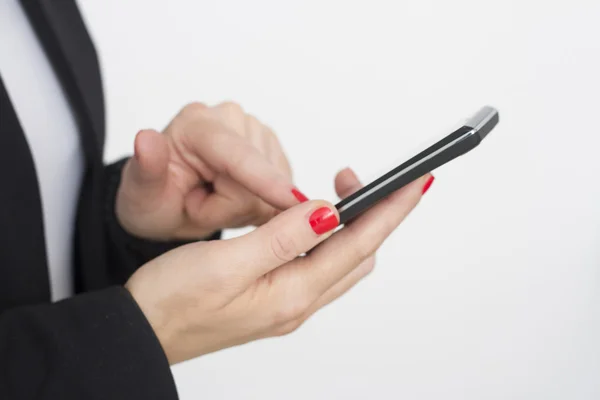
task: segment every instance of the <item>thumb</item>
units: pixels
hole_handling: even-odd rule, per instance
[[[286,210],[252,232],[236,239],[238,251],[231,253],[240,258],[238,265],[245,265],[253,279],[257,278],[305,253],[330,236],[335,228],[339,225],[339,215],[334,205],[322,200],[305,202]]]
[[[146,197],[160,194],[166,183],[169,158],[169,150],[167,140],[164,136],[153,130],[142,130],[137,134],[134,144],[134,155],[130,160],[126,168],[123,179],[129,193],[134,193],[138,196]]]

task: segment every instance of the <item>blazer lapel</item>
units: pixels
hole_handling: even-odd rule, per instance
[[[107,273],[103,268],[91,268],[90,266],[104,265],[106,261],[106,253],[100,238],[91,241],[88,236],[89,231],[98,232],[102,229],[103,219],[104,192],[103,188],[104,176],[102,153],[104,141],[105,119],[104,102],[99,64],[96,52],[81,15],[74,0],[20,0],[23,7],[64,89],[78,124],[80,137],[86,160],[86,167],[82,184],[77,215],[75,242],[75,279],[76,291],[80,291],[83,287],[94,288],[91,283],[108,282]]]
[[[105,121],[104,116],[104,101],[97,55],[80,13],[74,0],[20,0],[23,7],[65,91],[79,126],[80,135],[88,166],[95,169],[102,166],[102,151],[104,140]]]
[[[15,112],[0,77],[0,179],[2,186],[0,193],[0,219],[3,225],[0,235],[2,246],[0,253],[0,312],[15,306],[50,301],[50,292],[43,224],[41,199],[33,159]]]

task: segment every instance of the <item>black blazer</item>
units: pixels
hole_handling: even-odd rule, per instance
[[[114,215],[114,203],[123,161],[104,167],[102,156],[105,122],[103,93],[97,55],[74,0],[21,0],[22,5],[68,98],[77,121],[85,157],[85,170],[77,213],[73,272],[75,276],[77,296],[51,305],[40,196],[32,157],[17,117],[0,77],[0,247],[0,400],[49,399],[58,400],[81,399],[177,399],[177,393],[166,357],[147,320],[122,284],[142,263],[181,243],[153,243],[131,237],[120,228]]]

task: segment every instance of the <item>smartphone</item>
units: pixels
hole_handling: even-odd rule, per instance
[[[486,105],[457,129],[439,141],[358,191],[339,202],[336,207],[340,215],[340,224],[345,224],[392,193],[427,173],[432,171],[478,146],[481,142],[499,122],[499,114],[497,110]]]

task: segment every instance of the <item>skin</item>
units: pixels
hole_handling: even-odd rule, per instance
[[[232,103],[223,103],[214,107],[208,107],[199,103],[192,103],[182,109],[161,134],[153,130],[141,130],[135,139],[134,155],[124,168],[121,185],[117,197],[116,212],[122,226],[131,233],[140,237],[159,240],[194,239],[205,237],[220,229],[259,225],[269,220],[280,210],[286,209],[299,203],[292,193],[293,186],[290,166],[277,138],[271,129],[243,111],[239,105]]]
[[[336,233],[316,234],[309,222],[310,214],[322,207],[328,207],[337,215],[336,207],[325,201],[317,200],[301,203],[290,193],[293,186],[289,165],[273,133],[254,118],[244,114],[240,107],[228,103],[213,108],[197,105],[188,106],[173,120],[162,136],[155,131],[141,131],[136,139],[135,155],[124,170],[117,203],[117,214],[123,226],[133,234],[152,239],[201,237],[218,229],[252,224],[260,226],[246,235],[230,240],[196,242],[170,251],[144,265],[131,277],[126,286],[150,322],[171,364],[251,341],[291,333],[319,309],[338,298],[373,270],[375,251],[418,203],[429,175],[424,176],[384,200]],[[361,184],[349,168],[336,175],[335,184],[337,194],[344,198],[360,188]],[[211,182],[214,192],[206,189],[206,182]]]

